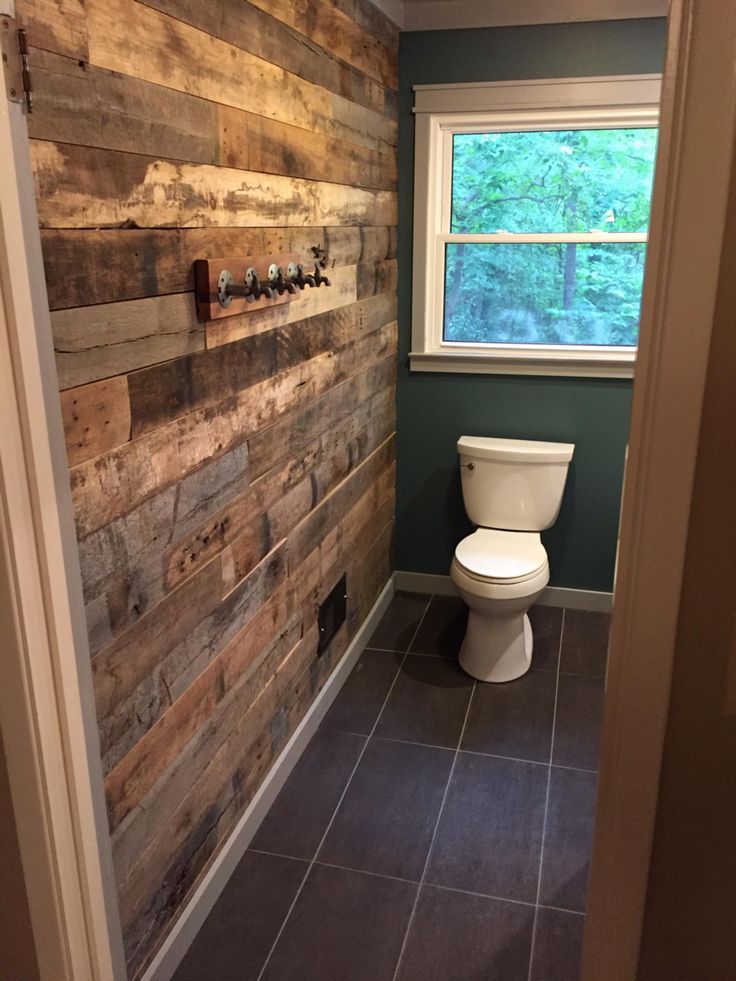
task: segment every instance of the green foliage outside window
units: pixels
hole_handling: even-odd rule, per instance
[[[656,130],[649,128],[505,133],[455,134],[453,142],[451,233],[486,233],[643,232],[647,231],[657,135]],[[447,245],[446,258],[444,339],[448,341],[616,345],[636,345],[645,253],[645,244],[612,241],[604,243],[484,244],[459,243]]]

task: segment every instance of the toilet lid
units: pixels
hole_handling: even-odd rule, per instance
[[[547,563],[547,555],[537,532],[514,532],[483,528],[478,530],[461,541],[456,548],[455,557],[459,564],[472,576],[490,580],[517,581],[530,577]]]

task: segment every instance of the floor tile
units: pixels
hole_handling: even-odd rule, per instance
[[[530,981],[579,981],[583,934],[585,918],[578,914],[540,908],[538,912]]]
[[[549,670],[556,671],[558,666],[563,613],[563,608],[535,605],[528,612],[533,634],[533,644],[532,667],[537,670]]]
[[[540,901],[546,905],[584,912],[589,865],[592,844],[596,799],[596,774],[583,771],[560,769],[552,767],[545,833]]]
[[[460,667],[456,661],[445,658],[433,658],[415,655],[407,655],[376,729],[376,735],[431,744],[456,749],[473,688],[473,680]]]
[[[314,865],[264,974],[264,978],[275,981],[391,981],[416,893],[416,885],[375,876]]]
[[[368,648],[397,651],[406,651],[426,610],[430,597],[423,594],[398,591],[394,596],[385,614],[367,644]]]
[[[312,859],[365,744],[365,737],[341,732],[318,730],[311,740],[253,839],[253,848],[298,858]]]
[[[465,634],[468,611],[466,605],[459,597],[433,596],[416,637],[411,646],[412,652],[450,657],[457,657]]]
[[[246,852],[174,976],[174,981],[200,981],[214,977],[221,981],[251,981],[257,978],[308,868],[307,863],[253,852]]]
[[[369,735],[382,707],[402,659],[403,655],[377,651],[365,650],[321,723],[323,728],[333,729]]]
[[[605,678],[610,622],[610,613],[573,610],[566,610],[561,650],[560,672],[576,674],[597,678]]]
[[[534,916],[534,907],[426,886],[422,888],[398,975],[398,981],[447,981],[461,978],[465,981],[527,981]]]
[[[553,753],[553,762],[561,765],[587,769],[597,769],[604,694],[604,684],[602,680],[580,676],[559,674]]]
[[[548,768],[541,765],[460,753],[453,774],[428,868],[427,882],[488,894],[495,897],[534,902],[536,898],[547,784]]]
[[[324,862],[418,881],[423,870],[453,759],[452,751],[372,738],[353,778],[317,859]]]
[[[557,677],[555,672],[532,670],[517,680],[501,684],[478,684],[474,693],[463,738],[462,749],[548,763],[550,756]]]

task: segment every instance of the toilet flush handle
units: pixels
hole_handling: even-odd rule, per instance
[[[465,468],[471,471],[475,470],[475,466],[473,462],[470,462],[466,464],[461,464],[461,468]]]

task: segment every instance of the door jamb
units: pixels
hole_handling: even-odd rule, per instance
[[[83,599],[34,189],[24,108],[7,97],[4,78],[0,75],[0,152],[5,168],[0,186],[0,419],[0,627],[4,641],[0,718],[40,973],[44,981],[122,981],[126,974],[106,812]]]
[[[610,656],[602,738],[599,792],[583,957],[582,981],[633,981],[637,976],[669,699],[691,501],[736,128],[736,8],[720,0],[672,0],[662,96],[660,141],[642,311],[642,333],[636,368],[628,460],[623,499],[620,551],[612,620]]]

